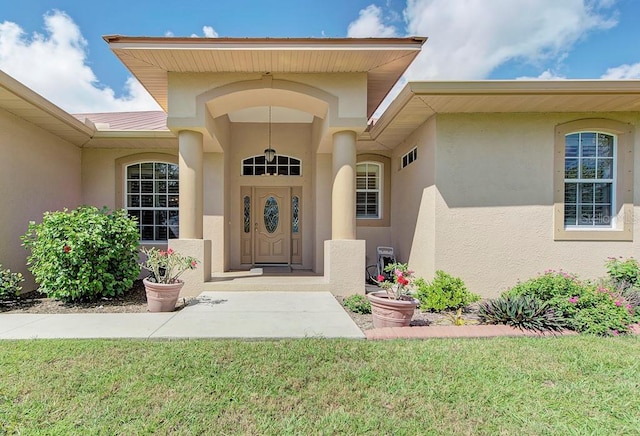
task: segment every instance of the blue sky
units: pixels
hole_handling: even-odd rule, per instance
[[[308,37],[429,36],[421,55],[407,72],[405,80],[548,79],[582,79],[587,78],[640,79],[640,0],[347,0],[223,1],[111,0],[107,2],[68,0],[0,0],[0,68],[68,111],[77,112],[154,109],[155,105],[108,48],[102,37],[108,33],[135,36]]]

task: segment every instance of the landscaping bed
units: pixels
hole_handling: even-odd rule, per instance
[[[69,302],[65,302],[49,298],[37,291],[28,293],[18,298],[2,302],[0,305],[0,313],[21,313],[44,314],[89,313],[142,313],[147,312],[147,301],[144,286],[141,280],[136,280],[131,288],[122,296],[110,298],[103,297],[96,301],[82,302],[84,301]],[[181,309],[191,298],[186,299],[181,299],[178,303],[177,310]]]

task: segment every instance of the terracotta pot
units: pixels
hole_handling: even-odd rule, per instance
[[[181,290],[184,284],[182,281],[171,284],[166,284],[151,282],[144,278],[143,282],[145,287],[149,312],[170,312],[174,310]]]
[[[418,300],[408,297],[408,299],[396,300],[388,298],[386,291],[378,291],[366,295],[371,303],[373,322],[374,328],[395,327],[404,327],[409,326],[415,310],[419,303]]]

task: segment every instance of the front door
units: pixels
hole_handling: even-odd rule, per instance
[[[291,199],[289,187],[255,187],[253,214],[254,240],[254,263],[259,264],[290,263],[291,231]]]

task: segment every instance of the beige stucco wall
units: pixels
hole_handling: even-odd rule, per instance
[[[421,209],[416,224],[410,227],[410,221],[394,221],[394,234],[402,253],[411,239],[410,265],[428,277],[437,268],[463,278],[471,290],[487,297],[495,296],[521,279],[530,278],[548,269],[562,269],[587,278],[594,278],[605,274],[604,263],[608,256],[638,256],[638,219],[634,224],[635,242],[588,241],[553,241],[553,179],[554,129],[557,124],[584,118],[606,118],[631,123],[636,126],[635,155],[635,169],[640,168],[638,153],[640,118],[637,114],[510,114],[443,114],[430,122],[437,126],[435,157],[435,186],[424,179],[422,200],[430,203],[426,211]],[[634,205],[639,203],[640,185],[635,174]],[[419,168],[429,167],[419,149],[418,156]],[[429,235],[433,220],[435,224],[433,235],[422,238],[416,236],[425,230]],[[418,143],[428,136],[428,129],[419,134]],[[416,247],[429,245],[433,247],[425,250]],[[397,184],[401,180],[399,175],[393,182]]]
[[[392,243],[398,261],[405,262],[409,261],[411,266],[418,275],[429,277],[434,274],[435,250],[435,211],[434,207],[435,177],[435,148],[436,128],[435,117],[426,122],[414,132],[394,150],[391,163],[392,183],[392,197],[391,201],[392,209]],[[401,170],[401,159],[403,155],[410,151],[413,147],[417,147],[417,160]]]
[[[262,80],[263,74],[258,73],[168,73],[169,82],[168,95],[170,117],[195,117],[200,107],[196,97],[210,90],[237,82],[256,80]],[[286,74],[276,73],[271,75],[274,80],[284,80],[311,86],[326,92],[338,98],[338,117],[344,118],[355,117],[366,117],[366,110],[367,80],[366,73],[336,73],[314,74]],[[254,102],[248,101],[248,106],[254,106]]]
[[[26,259],[28,252],[22,247],[19,237],[27,231],[29,221],[41,222],[43,212],[59,210],[66,208],[73,209],[81,203],[81,178],[80,173],[81,149],[3,110],[0,110],[0,188],[0,196],[2,203],[0,210],[0,263],[15,272],[21,272],[26,276],[23,292],[35,289],[35,284],[26,267]]]
[[[315,154],[314,180],[315,210],[315,228],[314,243],[315,241],[314,271],[319,274],[324,273],[325,260],[324,251],[324,241],[331,240],[332,203],[331,198],[333,175],[332,155],[323,153]]]

